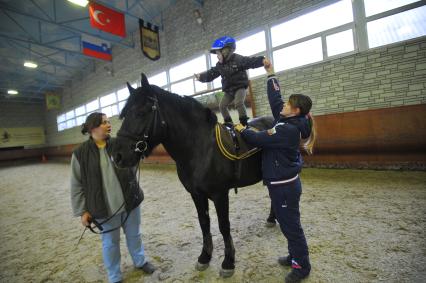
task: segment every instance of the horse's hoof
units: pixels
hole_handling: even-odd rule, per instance
[[[209,263],[201,264],[203,263],[197,262],[195,266],[196,270],[200,271],[204,271],[205,270],[209,267]]]
[[[227,278],[233,276],[234,272],[234,269],[223,269],[223,267],[220,271],[220,276],[223,278]]]

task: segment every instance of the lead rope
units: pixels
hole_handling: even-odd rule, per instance
[[[92,233],[97,234],[105,234],[114,231],[118,229],[124,225],[128,218],[130,213],[127,213],[126,218],[121,223],[118,227],[105,231],[103,231],[103,227],[101,225],[107,222],[115,216],[116,216],[119,211],[124,207],[125,203],[123,200],[123,204],[116,210],[114,214],[109,217],[105,220],[100,223],[93,219],[92,222],[101,232],[96,231],[95,232],[94,227],[91,226],[91,223],[87,226],[84,229],[76,245],[76,248],[83,238],[84,234],[88,228]],[[139,187],[140,181],[140,160],[138,163],[137,169],[138,173],[137,184]]]

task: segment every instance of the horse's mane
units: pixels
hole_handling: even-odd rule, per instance
[[[158,95],[159,99],[166,98],[168,103],[179,108],[180,115],[193,117],[196,116],[196,119],[202,119],[208,122],[208,124],[214,126],[217,122],[217,117],[213,111],[200,103],[199,101],[192,97],[188,96],[181,96],[177,94],[167,91],[156,86],[156,92],[160,94]]]
[[[192,97],[186,96],[181,96],[163,89],[154,85],[150,85],[152,91],[156,93],[159,101],[165,100],[167,105],[171,105],[177,108],[179,115],[183,117],[194,118],[197,120],[201,119],[207,122],[209,125],[214,126],[217,122],[217,117],[212,110],[204,106],[197,100]],[[135,97],[130,96],[125,106],[120,114],[120,118],[123,118],[126,114],[131,104],[136,103],[141,99],[138,99],[138,95],[134,96]]]

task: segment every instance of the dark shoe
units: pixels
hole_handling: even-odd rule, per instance
[[[285,278],[285,283],[298,283],[302,281],[304,279],[309,276],[309,273],[305,274],[303,273],[307,273],[300,270],[296,269],[291,269],[293,270],[289,273],[287,275]]]
[[[152,264],[150,262],[146,262],[142,267],[140,267],[141,270],[147,274],[151,274],[154,273],[154,272],[157,268]]]
[[[292,264],[292,259],[290,255],[289,255],[285,257],[279,257],[278,259],[278,263],[283,266],[291,266]]]
[[[118,282],[113,282],[116,283],[122,283],[122,281],[116,281]]]
[[[304,261],[304,266],[299,265],[295,260],[291,260],[291,265],[292,269],[290,273],[289,272],[285,278],[285,282],[288,283],[296,283],[300,282],[305,278],[309,276],[311,268],[311,266],[308,259]]]
[[[241,117],[239,119],[241,124],[245,126],[249,125],[248,124],[248,122],[249,118],[246,116]]]

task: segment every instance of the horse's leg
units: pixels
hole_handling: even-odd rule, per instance
[[[209,263],[212,257],[213,246],[211,233],[210,232],[210,222],[209,211],[208,198],[203,194],[200,193],[196,194],[190,194],[195,204],[202,233],[203,237],[203,246],[202,251],[199,257],[198,256],[198,261],[196,265],[196,269],[200,271],[205,270],[209,265]]]
[[[222,263],[222,268],[219,274],[223,277],[229,277],[233,275],[235,267],[235,251],[233,241],[230,233],[229,210],[229,203],[228,190],[222,193],[215,196],[213,200],[216,210],[218,216],[219,228],[224,240],[225,248],[225,257]]]
[[[276,224],[276,219],[275,214],[272,207],[272,203],[271,201],[270,208],[270,212],[268,218],[267,217],[266,227],[274,227]]]

